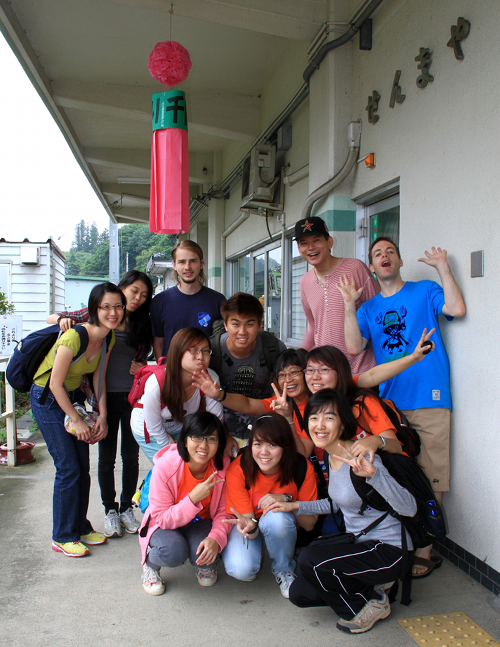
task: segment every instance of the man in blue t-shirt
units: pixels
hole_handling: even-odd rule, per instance
[[[462,295],[449,267],[446,250],[432,247],[431,253],[425,251],[425,257],[418,260],[436,269],[443,287],[432,281],[404,282],[399,274],[403,263],[398,248],[390,238],[379,237],[370,245],[369,256],[370,270],[376,274],[381,290],[379,294],[367,301],[356,311],[355,304],[362,290],[358,290],[346,279],[338,286],[344,298],[346,347],[351,354],[359,354],[371,339],[377,364],[392,361],[412,353],[421,336],[423,328],[436,328],[433,338],[435,349],[424,362],[416,364],[397,376],[380,385],[380,397],[392,399],[407,417],[412,427],[419,432],[422,448],[418,459],[431,483],[438,501],[442,501],[443,492],[449,491],[449,450],[451,401],[449,361],[439,329],[438,315],[444,315],[447,320],[463,316],[466,310]],[[431,546],[417,551],[418,560],[414,567],[414,577],[428,576],[437,563],[435,558],[431,558]]]
[[[209,337],[212,333],[212,326],[214,321],[221,318],[220,309],[225,300],[224,295],[203,285],[205,281],[203,251],[195,241],[185,240],[178,243],[172,251],[173,266],[177,280],[177,286],[167,289],[155,296],[151,304],[150,310],[153,335],[153,349],[156,358],[167,356],[170,342],[175,333],[184,327],[201,327]]]

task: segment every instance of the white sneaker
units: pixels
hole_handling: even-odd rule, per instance
[[[119,514],[119,519],[122,527],[124,527],[126,531],[131,534],[137,533],[140,526],[140,522],[135,518],[133,510],[129,507],[127,510]]]
[[[369,600],[357,615],[350,620],[340,620],[337,624],[337,628],[348,633],[355,634],[366,632],[371,629],[376,622],[389,616],[391,612],[388,596],[384,593],[383,599],[375,599]]]
[[[276,580],[280,587],[281,594],[288,599],[289,597],[289,588],[291,584],[296,578],[296,574],[294,572],[280,571],[275,576]]]
[[[163,581],[160,576],[160,570],[154,569],[150,567],[145,563],[143,566],[143,570],[142,581],[143,587],[146,593],[150,595],[162,595],[165,591],[165,585]]]
[[[198,584],[201,586],[213,586],[217,581],[217,571],[213,568],[199,568],[196,572],[196,576],[198,579]]]
[[[105,536],[109,538],[116,537],[122,537],[123,533],[123,529],[120,522],[120,518],[116,510],[112,509],[105,515],[104,522],[104,532]]]

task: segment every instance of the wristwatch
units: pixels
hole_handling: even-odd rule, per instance
[[[221,387],[219,387],[220,392],[222,392],[222,397],[220,399],[216,399],[217,402],[221,402],[225,399],[227,394],[226,395],[226,390]]]
[[[284,501],[289,503],[293,501],[293,496],[290,494],[286,493],[284,495],[285,499],[286,500]]]
[[[382,440],[382,447],[380,449],[384,450],[386,445],[387,439],[385,437],[381,436],[378,437]]]

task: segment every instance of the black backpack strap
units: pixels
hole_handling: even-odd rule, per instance
[[[279,356],[279,348],[278,341],[275,335],[268,331],[259,330],[259,332],[262,342],[262,351],[259,358],[261,367],[266,366],[269,372],[273,373],[275,363]]]
[[[297,453],[297,458],[296,465],[294,471],[293,478],[298,490],[302,487],[306,476],[307,470],[307,459],[301,454]]]

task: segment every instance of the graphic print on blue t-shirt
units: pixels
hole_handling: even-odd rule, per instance
[[[384,358],[386,362],[393,361],[393,355],[395,351],[399,353],[398,357],[405,356],[411,354],[410,348],[413,346],[413,342],[402,334],[406,329],[405,319],[407,312],[406,307],[402,306],[397,310],[387,310],[384,314],[379,313],[375,321],[379,326],[381,331],[388,337],[382,344],[382,351],[388,351],[389,357]]]
[[[198,315],[198,325],[201,327],[208,327],[212,319],[211,315],[209,313],[203,312],[199,312]]]

